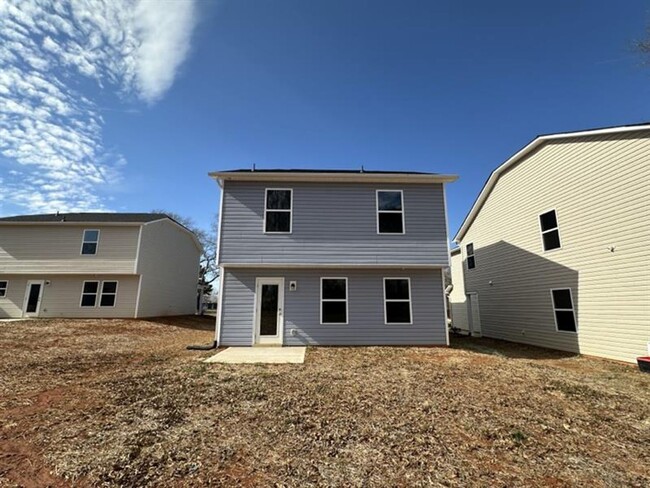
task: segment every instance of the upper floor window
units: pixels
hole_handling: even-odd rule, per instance
[[[81,252],[82,255],[95,255],[97,252],[100,230],[84,230],[83,237]]]
[[[265,196],[264,233],[291,233],[292,229],[292,189],[266,189]]]
[[[380,234],[405,234],[404,225],[403,190],[377,190],[377,232]]]
[[[412,324],[410,282],[410,278],[384,278],[384,297],[385,319],[385,324]]]
[[[0,281],[0,298],[6,297],[7,290],[8,286],[8,281],[4,280],[2,281]]]
[[[577,332],[577,327],[574,307],[572,301],[572,296],[570,287],[565,289],[552,289],[551,291],[556,327],[558,331],[571,332]]]
[[[546,251],[561,248],[561,243],[559,229],[556,212],[555,210],[551,210],[540,215],[539,217],[544,251]]]
[[[466,245],[466,256],[467,268],[470,269],[474,269],[476,265],[475,258],[474,250],[474,246],[473,243],[470,243]]]
[[[348,324],[348,303],[347,278],[321,278],[321,324]]]

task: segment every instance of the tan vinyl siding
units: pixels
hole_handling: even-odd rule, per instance
[[[466,290],[479,292],[483,335],[627,361],[646,353],[646,344],[650,339],[650,137],[646,131],[626,134],[585,137],[547,142],[501,176],[462,241],[464,260],[466,243],[474,243],[477,268],[469,270],[464,266]],[[578,324],[578,334],[555,331],[550,288],[571,287]],[[538,215],[551,209],[556,209],[562,248],[543,252]]]
[[[449,300],[451,311],[452,326],[461,330],[469,332],[468,310],[467,305],[467,298],[465,292],[463,273],[463,260],[461,252],[451,253],[451,276],[453,288],[449,296]]]
[[[59,225],[4,225],[0,225],[0,274],[45,274],[52,273],[69,274],[92,273],[133,273],[137,248],[138,226],[108,226],[63,224]],[[100,229],[100,234],[97,255],[80,255],[84,229]]]
[[[196,310],[197,289],[200,252],[189,233],[177,225],[167,220],[163,220],[143,225],[137,271],[142,275],[141,292],[138,311],[138,317],[193,314]]]
[[[8,296],[0,299],[0,318],[21,318],[27,283],[31,279],[51,282],[43,288],[39,317],[43,318],[54,317],[79,318],[125,318],[134,317],[138,280],[138,276],[128,275],[39,275],[0,275],[0,280],[9,280]],[[118,281],[118,288],[115,307],[80,307],[81,294],[84,281],[106,281],[104,280]]]

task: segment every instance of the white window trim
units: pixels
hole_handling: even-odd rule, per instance
[[[348,325],[349,321],[349,303],[348,299],[349,295],[348,282],[348,277],[320,277],[320,317],[319,319],[320,325],[334,326],[341,325]],[[346,318],[345,322],[323,322],[323,302],[344,302],[346,305]],[[345,280],[345,299],[323,299],[323,280]]]
[[[469,242],[471,243],[467,243],[464,247],[465,258],[465,262],[467,270],[474,269],[476,268],[476,261],[475,252],[476,250],[473,242]],[[473,257],[474,259],[474,267],[470,268],[469,265],[469,257]],[[472,247],[472,254],[468,254],[467,247],[471,245]]]
[[[553,307],[553,316],[556,329],[556,332],[563,333],[573,334],[577,334],[579,329],[579,325],[577,319],[574,302],[572,294],[572,289],[568,287],[563,288],[551,288],[550,290],[552,309]],[[558,311],[571,311],[573,314],[576,330],[574,331],[560,330],[558,327],[557,318],[555,312]],[[563,290],[568,290],[570,295],[572,309],[560,308],[556,308],[554,299],[553,294],[554,291],[560,291]]]
[[[97,280],[84,280],[82,283],[82,287],[79,305],[79,307],[83,309],[96,308],[97,306],[101,288],[101,281]],[[82,303],[84,295],[89,295],[92,293],[84,293],[86,283],[97,283],[97,291],[95,294],[95,304],[92,306],[83,306]]]
[[[101,282],[101,288],[99,291],[99,299],[97,302],[97,307],[102,308],[115,308],[117,302],[117,298],[119,286],[119,280],[105,280]],[[114,282],[116,285],[114,293],[106,293],[106,295],[114,295],[115,298],[112,306],[105,305],[101,306],[101,299],[104,294],[104,285],[108,282]]]
[[[393,326],[394,325],[400,326],[403,325],[413,325],[412,297],[411,282],[410,277],[384,277],[383,280],[384,311],[384,321],[385,325]],[[409,302],[409,310],[410,322],[393,322],[389,323],[387,320],[387,302]],[[387,299],[386,294],[386,280],[407,280],[408,284],[408,290],[409,296],[408,300],[406,299]]]
[[[264,207],[263,230],[263,234],[292,234],[293,222],[293,188],[265,188],[264,199]],[[266,231],[266,217],[268,211],[273,212],[288,212],[290,215],[290,226],[288,232],[280,231]],[[290,199],[290,209],[267,209],[267,197],[269,191],[289,191],[291,196]]]
[[[405,220],[405,206],[403,190],[399,189],[376,189],[376,231],[378,235],[403,235],[406,233]],[[379,221],[379,217],[380,213],[401,213],[402,219],[402,233],[386,232],[380,232]],[[379,210],[379,192],[399,192],[401,195],[401,205],[402,209],[400,211],[394,210]]]
[[[559,224],[559,216],[556,208],[552,208],[544,211],[538,214],[538,223],[540,231],[540,236],[542,248],[542,252],[547,253],[561,250],[563,247],[562,243],[562,239]],[[552,232],[557,230],[560,246],[554,249],[546,250],[544,244],[544,234]],[[542,228],[541,216],[550,212],[554,212],[557,225],[557,227],[544,231]]]
[[[82,242],[80,250],[80,255],[85,256],[93,256],[98,254],[99,247],[100,235],[101,231],[98,229],[84,229],[82,235]],[[85,243],[92,243],[96,244],[95,253],[91,254],[84,254],[83,251],[83,247]],[[95,241],[86,241],[85,239],[85,235],[87,231],[96,231],[97,233],[97,240]]]
[[[1,295],[0,294],[0,299],[8,297],[7,296],[9,284],[9,280],[0,280],[0,283],[4,283],[5,284],[4,287],[0,287],[3,291]]]

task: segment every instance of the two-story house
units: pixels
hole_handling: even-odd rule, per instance
[[[285,170],[237,170],[211,173],[221,187],[220,216],[217,259],[221,270],[220,305],[217,318],[216,339],[219,344],[229,346],[246,346],[262,344],[290,345],[448,345],[443,279],[443,269],[449,266],[449,256],[444,184],[456,180],[455,176],[423,173],[357,171]]]
[[[452,252],[452,277],[455,287],[450,297],[453,325],[477,335],[626,361],[645,355],[650,333],[650,125],[609,128],[539,136],[501,165],[492,173],[455,237],[460,247]]]
[[[190,314],[196,312],[198,275],[201,246],[193,233],[164,214],[140,213],[61,213],[0,218],[0,318],[41,317],[100,318],[130,318]]]

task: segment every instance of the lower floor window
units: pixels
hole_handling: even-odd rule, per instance
[[[81,307],[95,307],[97,301],[97,297],[99,286],[99,281],[84,281],[83,285],[81,301]]]
[[[384,278],[384,297],[385,319],[385,324],[408,324],[412,323],[411,299],[410,292],[410,278]]]
[[[114,307],[116,300],[117,289],[118,281],[104,281],[102,284],[102,288],[100,300],[100,307]]]
[[[7,292],[8,285],[8,281],[4,280],[2,281],[0,281],[0,298],[5,297]]]
[[[552,289],[551,292],[556,326],[558,331],[573,332],[577,332],[577,326],[572,298],[571,288],[567,288],[565,289]]]
[[[81,307],[95,307],[98,303],[98,295],[99,297],[99,307],[111,307],[115,306],[116,300],[118,281],[105,281],[101,282],[101,289],[99,281],[84,281],[83,284],[81,300]]]
[[[348,320],[348,306],[347,299],[348,295],[347,286],[347,278],[321,278],[321,324],[347,324]]]

